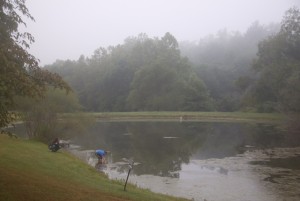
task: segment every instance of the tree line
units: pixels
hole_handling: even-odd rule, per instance
[[[170,33],[166,33],[162,38],[150,38],[145,34],[141,34],[136,37],[131,37],[126,39],[123,45],[113,46],[106,48],[98,48],[90,58],[80,57],[78,61],[58,61],[51,65],[46,67],[50,71],[60,74],[72,87],[77,92],[80,102],[86,110],[91,111],[208,111],[213,109],[213,104],[205,85],[195,72],[187,58],[181,56],[177,40]]]
[[[58,60],[53,64],[46,66],[47,70],[57,73],[72,87],[77,94],[80,102],[87,111],[217,111],[231,111],[276,112],[281,111],[298,112],[299,89],[297,88],[299,80],[299,46],[300,36],[299,10],[296,6],[285,12],[281,24],[260,25],[257,21],[253,23],[244,34],[222,30],[215,35],[208,36],[196,43],[188,42],[178,42],[172,34],[167,33],[161,38],[156,37],[150,38],[145,34],[127,38],[123,44],[106,48],[101,47],[95,51],[91,57],[82,56],[76,61],[69,60],[65,61]]]

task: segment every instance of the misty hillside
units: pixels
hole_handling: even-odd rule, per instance
[[[243,34],[238,32],[232,33],[222,30],[215,36],[211,36],[201,39],[198,43],[182,42],[178,43],[174,36],[168,33],[162,38],[150,38],[145,34],[141,34],[135,37],[128,37],[123,44],[106,48],[101,47],[97,49],[91,57],[82,56],[76,61],[59,61],[45,67],[51,71],[58,73],[68,82],[78,95],[80,102],[87,111],[171,111],[209,111],[213,110],[224,111],[234,111],[240,109],[240,101],[243,95],[236,82],[241,76],[253,76],[252,63],[256,56],[258,43],[279,30],[277,25],[263,26],[256,22]]]
[[[90,58],[80,57],[79,61],[58,61],[52,65],[46,67],[51,71],[59,73],[71,86],[77,93],[81,104],[89,111],[137,111],[144,110],[151,111],[153,110],[158,111],[165,110],[172,111],[189,110],[203,111],[212,110],[213,106],[207,90],[203,82],[198,78],[188,60],[182,57],[178,48],[178,42],[171,34],[167,33],[161,39],[157,38],[149,38],[144,34],[134,37],[127,38],[124,44],[113,47],[97,49]]]

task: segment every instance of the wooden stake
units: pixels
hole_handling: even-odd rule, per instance
[[[126,187],[127,183],[131,170],[133,167],[134,162],[132,161],[131,165],[130,163],[129,165],[129,169],[128,173],[124,187],[124,191],[126,191]]]

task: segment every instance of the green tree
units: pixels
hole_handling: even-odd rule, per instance
[[[179,85],[176,82],[176,73],[174,70],[164,66],[160,63],[161,64],[156,64],[150,65],[139,70],[135,75],[134,79],[132,83],[131,91],[128,98],[128,104],[131,110],[157,110],[155,111],[164,110],[174,110],[178,105],[181,101],[178,96],[176,98],[170,93],[174,93],[174,89]]]
[[[80,111],[81,107],[75,94],[71,93],[66,94],[64,90],[54,89],[50,87],[47,91],[44,98],[41,100],[37,100],[32,98],[28,98],[20,97],[16,98],[16,105],[17,109],[21,112],[21,116],[25,126],[27,135],[30,138],[32,138],[47,142],[55,137],[61,136],[62,128],[71,123],[70,118],[65,118],[59,122],[59,113],[72,113],[75,117],[76,112]],[[79,123],[78,122],[72,126],[77,127]],[[65,130],[64,133],[68,131]]]
[[[161,39],[155,39],[152,41],[156,54],[151,58],[150,62],[144,63],[136,72],[133,81],[132,80],[130,93],[127,100],[130,110],[154,110],[158,111],[165,110],[172,111],[185,110],[210,110],[209,103],[210,99],[205,86],[195,74],[192,69],[187,59],[181,57],[177,41],[170,33],[166,33]]]
[[[281,28],[279,33],[263,41],[259,45],[258,58],[254,65],[254,67],[258,73],[259,77],[253,86],[250,92],[252,97],[252,104],[258,104],[261,111],[265,111],[265,105],[269,111],[270,104],[273,108],[283,112],[300,112],[300,107],[299,103],[300,97],[300,93],[299,89],[300,79],[299,75],[300,69],[300,12],[298,8],[294,7],[286,12],[281,24]]]
[[[237,32],[229,32],[225,29],[220,31],[215,35],[211,35],[202,39],[198,43],[184,42],[179,45],[182,55],[187,56],[191,62],[198,76],[205,84],[209,92],[215,103],[215,106],[218,111],[235,111],[239,109],[240,105],[240,100],[244,92],[252,83],[243,82],[239,77],[243,77],[248,81],[255,79],[255,75],[251,67],[253,59],[256,58],[257,48],[258,43],[269,35],[278,31],[279,30],[279,26],[271,24],[267,26],[260,25],[258,22],[254,22],[247,30],[244,34]],[[240,90],[242,86],[244,89]]]
[[[61,74],[67,80],[77,93],[82,104],[88,111],[117,111],[140,110],[209,110],[211,105],[209,95],[203,82],[197,77],[187,59],[182,57],[178,48],[178,43],[175,38],[170,33],[166,33],[162,38],[150,38],[145,34],[140,34],[136,37],[130,37],[126,39],[124,44],[106,48],[100,48],[96,50],[90,59],[81,57],[81,59],[77,61],[56,62],[47,68]]]
[[[14,108],[14,97],[18,95],[20,96],[37,97],[42,97],[46,90],[46,85],[51,85],[55,87],[63,88],[70,90],[69,86],[64,82],[58,74],[50,73],[49,71],[41,69],[38,64],[38,60],[33,55],[29,54],[27,50],[34,39],[31,34],[18,32],[19,25],[26,25],[22,18],[23,17],[29,18],[30,20],[34,20],[30,14],[25,4],[25,0],[1,0],[0,3],[0,127],[3,127],[9,124],[13,119],[9,111]]]

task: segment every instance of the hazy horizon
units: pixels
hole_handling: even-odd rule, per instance
[[[263,25],[280,22],[286,10],[294,6],[300,6],[300,1],[296,0],[247,0],[243,1],[235,0],[214,0],[208,1],[198,0],[182,1],[184,0],[162,1],[130,0],[126,1],[118,0],[105,1],[97,0],[45,0],[41,1],[37,0],[27,0],[26,4],[32,16],[35,18],[35,22],[27,22],[27,27],[25,30],[33,35],[36,42],[32,44],[29,52],[39,59],[41,65],[51,64],[58,59],[64,60],[68,59],[73,60],[77,60],[80,55],[91,56],[96,48],[113,45],[122,44],[127,37],[136,36],[140,33],[145,33],[150,37],[162,37],[166,32],[170,32],[179,41],[197,41],[206,36],[212,34],[216,34],[219,30],[226,29],[229,31],[238,31],[243,33],[256,21]]]

